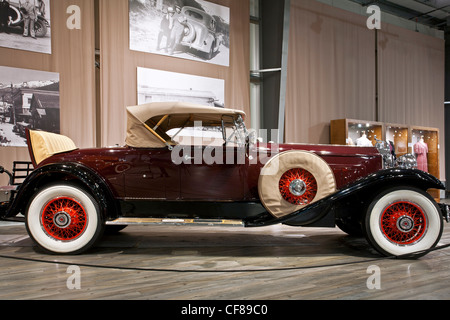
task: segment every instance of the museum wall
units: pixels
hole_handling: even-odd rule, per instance
[[[286,103],[285,141],[290,142],[315,143],[329,144],[329,124],[332,119],[349,118],[372,120],[375,116],[375,53],[373,49],[375,40],[375,34],[366,28],[366,18],[311,0],[291,0]]]
[[[25,48],[21,50],[4,47],[0,47],[0,61],[2,66],[59,73],[60,85],[60,121],[61,133],[70,136],[79,147],[90,147],[95,145],[96,132],[95,127],[95,90],[94,57],[95,53],[94,40],[94,2],[90,0],[59,0],[50,2],[50,7],[46,10],[51,13],[51,53],[30,52]],[[26,147],[11,147],[0,147],[0,164],[11,171],[13,161],[18,160],[29,161],[28,151]],[[66,24],[74,12],[67,13],[67,8],[72,5],[80,7],[81,29],[69,29]],[[10,37],[16,37],[17,41],[21,41],[23,35],[12,32]],[[6,175],[0,175],[1,186],[7,183]],[[37,38],[34,42],[39,43],[43,39]]]
[[[379,111],[380,121],[413,124],[444,129],[444,107],[445,63],[445,55],[444,40],[414,32],[395,26],[383,24],[378,36],[379,86]]]
[[[249,86],[249,74],[250,70],[249,59],[249,0],[217,0],[212,2],[230,8],[230,43],[229,66],[213,64],[202,61],[194,61],[163,55],[137,51],[129,50],[129,27],[128,0],[99,0],[101,84],[100,96],[101,102],[100,116],[101,120],[101,146],[109,146],[124,143],[126,130],[126,106],[132,106],[137,104],[137,67],[147,68],[225,80],[225,107],[242,110],[249,114],[250,107]],[[247,125],[251,117],[247,116]]]
[[[378,37],[379,107],[379,121],[390,123],[410,124],[416,126],[439,128],[439,159],[440,180],[446,180],[445,167],[445,111],[444,107],[445,89],[445,41],[440,39],[387,24],[383,24]]]
[[[138,104],[137,97],[137,68],[147,68],[189,75],[218,79],[224,82],[224,107],[244,110],[248,115],[250,110],[249,85],[249,0],[216,0],[208,2],[229,8],[229,41],[225,44],[229,49],[229,58],[226,65],[215,64],[205,59],[192,60],[171,56],[130,50],[129,0],[52,0],[49,4],[51,31],[45,39],[50,42],[51,37],[51,53],[29,52],[26,47],[22,50],[0,47],[0,58],[2,66],[45,71],[59,74],[60,94],[60,132],[70,137],[80,148],[100,146],[123,145],[125,141],[126,125],[126,107]],[[29,161],[28,151],[26,147],[9,147],[0,147],[0,164],[11,171],[13,161],[20,160]],[[74,21],[74,12],[70,9],[73,5],[78,6],[80,15]],[[0,175],[0,184],[7,184],[7,175]],[[16,31],[10,37],[22,40],[21,33]],[[167,1],[154,1],[164,5],[160,12],[166,10]],[[79,28],[72,29],[70,24],[80,22]],[[95,68],[95,60],[101,64]],[[29,43],[33,44],[32,39],[28,38]],[[246,121],[250,125],[250,116]],[[43,40],[38,38],[36,44]]]
[[[291,0],[286,105],[285,142],[318,143],[330,143],[330,120],[346,118],[440,128],[440,158],[444,160],[444,41],[383,23],[378,35],[378,44],[374,32],[366,27],[367,17],[355,14],[312,0]],[[178,57],[130,50],[130,25],[129,0],[55,0],[50,2],[51,20],[51,53],[43,53],[0,47],[1,66],[45,71],[58,73],[60,81],[60,121],[61,133],[71,137],[79,147],[123,145],[125,140],[126,122],[126,106],[137,105],[137,68],[146,68],[225,80],[225,107],[243,110],[248,114],[246,126],[250,127],[249,67],[249,0],[215,0],[210,2],[229,8],[229,65],[221,65],[199,60],[186,60]],[[0,147],[0,164],[10,170],[14,160],[29,160],[27,147]],[[80,28],[69,28],[68,23],[74,13],[67,9],[73,5],[80,7]],[[95,49],[97,45],[100,68],[95,68]],[[444,161],[440,161],[442,180],[445,176]],[[379,104],[375,104],[377,83],[379,90]],[[3,174],[0,178],[0,183],[4,184],[7,178]],[[99,16],[97,22],[93,14],[96,10]],[[378,59],[375,50],[378,45]]]
[[[291,12],[286,102],[286,127],[285,138],[287,142],[321,143],[328,144],[330,140],[330,121],[343,118],[438,128],[440,135],[440,179],[445,181],[444,105],[444,77],[445,49],[443,40],[383,23],[378,33],[377,42],[374,30],[369,30],[366,25],[367,17],[345,11],[311,0],[291,0]],[[377,83],[379,103],[376,103]]]

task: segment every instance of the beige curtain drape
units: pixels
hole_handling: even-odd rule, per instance
[[[95,145],[95,76],[94,72],[95,68],[94,61],[95,52],[94,41],[94,0],[54,0],[50,1],[52,54],[44,54],[0,47],[0,65],[17,68],[30,69],[60,73],[60,124],[62,133],[71,137],[79,147],[91,147]],[[28,148],[0,147],[0,164],[11,171],[13,161],[18,160],[29,161]],[[72,5],[77,5],[81,11],[81,30],[76,29],[71,30],[66,27],[66,21],[72,15],[67,13],[67,8]],[[0,175],[0,185],[6,184],[8,180],[5,175]]]
[[[249,0],[223,0],[209,1],[230,8],[230,66],[226,67],[207,63],[129,50],[129,19],[128,0],[99,0],[100,45],[101,67],[100,75],[101,79],[101,108],[100,112],[101,126],[101,145],[105,146],[118,144],[123,145],[125,140],[126,126],[126,106],[132,106],[137,104],[137,67],[141,67],[214,78],[225,80],[225,107],[242,110],[248,114],[248,124],[250,119],[249,76],[250,69],[248,55],[249,57]]]
[[[329,125],[331,120],[344,118],[440,128],[440,178],[445,180],[444,125],[444,79],[445,49],[443,40],[383,23],[376,40],[375,31],[367,29],[366,22],[368,17],[344,11],[313,0],[291,0],[291,11],[286,101],[285,141],[290,142],[321,143],[329,143]],[[378,111],[376,103],[376,80],[378,76]],[[375,52],[378,46],[378,58]]]
[[[445,44],[444,40],[436,38],[394,26],[383,24],[378,36],[379,86],[379,101],[380,121],[394,123],[408,124],[416,126],[439,128],[439,158],[435,157],[436,161],[439,159],[439,178],[445,181],[445,132],[444,113],[445,85]]]
[[[403,123],[423,126],[444,128],[444,115],[445,53],[444,40],[436,38],[387,24],[383,24],[378,36],[379,60],[379,89],[380,121],[395,123]]]
[[[242,110],[248,114],[247,123],[250,127],[249,69],[249,38],[249,0],[218,0],[210,1],[230,8],[230,66],[227,67],[133,51],[129,50],[128,0],[99,0],[97,4],[92,0],[51,0],[52,34],[52,54],[40,54],[24,51],[0,48],[0,64],[6,66],[56,72],[60,73],[61,119],[61,132],[73,139],[77,146],[82,147],[121,145],[125,143],[126,126],[125,107],[137,104],[137,67],[143,67],[215,78],[225,79],[225,99],[226,107]],[[29,160],[27,148],[9,148],[0,148],[0,164],[11,170],[14,160]],[[81,30],[69,30],[65,24],[70,15],[66,9],[71,5],[78,5],[81,11]],[[96,33],[99,39],[97,46],[100,50],[100,71],[95,69],[95,42]],[[7,183],[7,176],[0,176],[0,181],[2,185]],[[98,8],[99,16],[96,22],[94,16],[94,8]]]
[[[375,53],[374,49],[375,33],[366,27],[366,18],[321,3],[314,0],[291,0],[291,8],[286,101],[285,141],[290,142],[319,143],[329,143],[329,124],[332,119],[349,118],[368,120],[375,120]]]

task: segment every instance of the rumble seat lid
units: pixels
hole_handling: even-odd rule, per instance
[[[35,167],[44,160],[55,154],[72,151],[78,149],[74,142],[69,138],[63,135],[43,131],[31,130],[27,129],[27,137],[29,149],[30,156]]]

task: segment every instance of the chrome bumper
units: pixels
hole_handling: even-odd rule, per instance
[[[442,203],[438,203],[438,205],[440,208],[443,216],[446,221],[446,222],[450,222],[450,204]]]

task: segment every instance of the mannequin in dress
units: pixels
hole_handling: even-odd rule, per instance
[[[418,169],[423,171],[428,172],[427,158],[428,148],[427,144],[424,142],[423,135],[420,140],[414,145],[414,153],[416,154]]]
[[[368,139],[364,131],[363,130],[361,137],[356,140],[356,145],[359,146],[373,146],[372,142]]]

